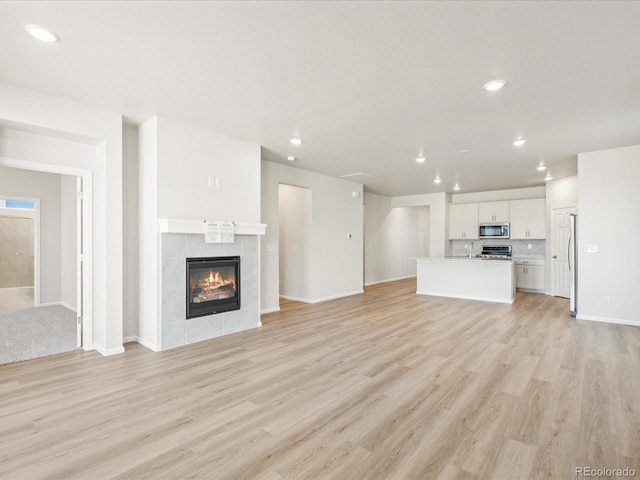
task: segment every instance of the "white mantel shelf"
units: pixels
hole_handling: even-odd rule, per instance
[[[205,220],[175,219],[159,219],[159,233],[196,234],[204,234],[205,224]],[[266,224],[259,224],[234,222],[235,227],[234,234],[237,235],[265,235]]]

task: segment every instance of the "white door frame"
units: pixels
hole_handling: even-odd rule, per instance
[[[553,250],[556,240],[556,232],[554,220],[556,210],[564,209],[569,208],[574,208],[577,214],[577,204],[567,204],[563,205],[555,206],[551,208],[551,250],[548,254],[551,261],[550,270],[550,281],[551,287],[550,292],[552,296],[556,296],[555,275],[556,263],[552,257]]]
[[[84,350],[93,350],[93,323],[92,308],[93,304],[92,269],[92,170],[76,168],[4,157],[0,157],[0,165],[14,168],[82,177],[83,191],[82,240],[82,249],[84,253],[82,286],[83,298],[77,298],[77,308],[82,307],[77,311],[83,313],[82,345]],[[39,214],[36,218],[38,246],[39,247]],[[39,271],[37,284],[34,278],[34,299],[36,290],[35,285],[38,285],[38,297],[39,295]],[[37,248],[38,262],[36,262],[34,251],[34,263],[39,264],[39,248]]]

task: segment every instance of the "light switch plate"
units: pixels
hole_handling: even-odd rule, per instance
[[[598,246],[596,245],[584,245],[584,251],[587,253],[597,253],[598,251]]]

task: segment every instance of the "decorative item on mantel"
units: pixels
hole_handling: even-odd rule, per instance
[[[205,243],[235,243],[234,233],[235,231],[235,226],[233,222],[217,221],[210,221],[204,220],[204,227]]]

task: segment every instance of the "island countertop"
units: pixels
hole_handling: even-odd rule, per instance
[[[417,294],[431,295],[506,303],[512,303],[515,299],[515,277],[514,262],[510,260],[483,259],[474,257],[470,258],[464,257],[426,258],[416,258],[417,264]]]

